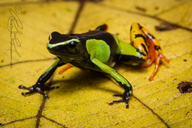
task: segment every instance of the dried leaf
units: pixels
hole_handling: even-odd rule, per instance
[[[192,2],[188,0],[177,1],[173,0],[166,0],[156,1],[147,0],[142,2],[139,0],[132,1],[118,0],[107,0],[105,1],[98,1],[97,3],[85,1],[84,3],[76,1],[48,2],[40,2],[33,3],[26,1],[25,4],[16,3],[22,10],[20,14],[17,14],[22,24],[23,29],[19,28],[22,34],[17,33],[16,36],[19,40],[21,45],[19,48],[16,44],[17,51],[21,56],[20,58],[14,50],[10,53],[10,33],[7,29],[8,18],[12,16],[8,9],[14,10],[15,4],[10,5],[3,2],[0,11],[1,16],[0,27],[1,32],[0,45],[0,54],[1,58],[0,63],[0,125],[4,127],[100,127],[181,127],[186,128],[192,127],[192,103],[191,101],[192,93],[181,94],[177,88],[178,84],[182,81],[192,81],[191,72],[192,74],[192,47],[191,12]],[[108,31],[114,34],[118,33],[119,39],[129,42],[130,27],[133,22],[139,22],[142,26],[147,28],[160,41],[162,49],[166,57],[170,60],[170,65],[162,61],[159,70],[152,83],[148,79],[154,68],[154,65],[148,68],[143,69],[123,64],[119,64],[114,68],[127,79],[133,86],[133,95],[129,102],[130,107],[127,110],[124,103],[115,104],[111,106],[107,104],[116,98],[111,96],[116,93],[123,93],[124,90],[109,76],[94,72],[89,72],[73,67],[69,69],[61,74],[58,73],[63,67],[58,68],[49,83],[54,86],[59,86],[61,88],[47,92],[50,98],[46,100],[39,94],[34,94],[25,97],[21,95],[22,90],[18,89],[19,85],[31,86],[35,83],[40,75],[55,61],[55,57],[48,52],[46,48],[47,38],[52,31],[58,31],[62,33],[66,33],[73,31],[76,33],[81,33],[104,23],[108,24],[109,28]],[[178,29],[174,29],[169,31],[156,31],[155,27],[162,23],[162,21],[178,25]],[[145,8],[146,11],[137,10],[135,7]],[[10,65],[11,57],[13,64],[11,69]]]

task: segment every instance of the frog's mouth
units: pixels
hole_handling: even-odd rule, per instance
[[[50,53],[57,56],[63,55],[61,56],[65,55],[66,52],[65,49],[60,50],[62,49],[61,48],[57,46],[55,47],[49,47],[49,45],[47,45],[47,48]]]
[[[55,55],[69,55],[72,54],[68,51],[64,45],[59,45],[51,46],[53,45],[48,43],[47,46],[47,50],[48,48],[49,52]]]
[[[55,54],[55,50],[56,52],[58,48],[57,46],[55,47],[56,46],[53,47],[51,43],[50,45],[48,41],[47,46],[48,51],[52,54]]]

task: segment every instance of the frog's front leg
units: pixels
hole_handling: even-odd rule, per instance
[[[160,45],[159,41],[146,29],[137,23],[133,23],[131,27],[131,45],[137,49],[142,55],[142,58],[148,60],[146,59],[150,59],[149,63],[142,66],[142,68],[150,66],[154,61],[155,63],[155,68],[149,79],[150,80],[152,80],[154,76],[157,72],[160,62],[161,59],[164,59],[168,64],[169,62],[169,60],[164,56],[162,51]]]
[[[96,65],[104,72],[111,75],[114,79],[116,81],[120,84],[120,86],[124,88],[124,90],[125,90],[123,94],[116,94],[113,96],[121,96],[122,98],[122,99],[115,101],[110,102],[112,103],[108,103],[111,105],[116,102],[126,102],[126,108],[128,108],[129,107],[128,102],[130,98],[130,96],[132,93],[132,87],[130,83],[121,75],[118,73],[112,68],[107,65],[106,65],[97,59],[95,57],[94,59],[93,57],[92,62]]]
[[[110,57],[111,52],[110,49],[109,45],[104,41],[100,40],[88,40],[86,43],[87,52],[89,53],[91,62],[97,66],[100,70],[101,71],[108,74],[113,77],[115,81],[117,81],[120,85],[120,86],[124,88],[125,91],[124,91],[123,95],[113,95],[116,96],[122,96],[122,99],[121,99],[117,101],[113,101],[109,104],[111,105],[115,102],[121,102],[125,101],[126,102],[126,106],[128,109],[128,103],[130,96],[132,93],[132,87],[130,83],[122,76],[118,73],[112,68],[105,64],[106,63],[107,63]]]
[[[47,99],[49,97],[43,92],[49,90],[56,88],[58,88],[57,86],[53,87],[49,87],[44,85],[46,81],[50,78],[56,69],[57,67],[61,65],[60,60],[61,59],[57,59],[46,71],[42,74],[36,83],[36,84],[30,87],[26,87],[22,85],[19,86],[20,89],[26,89],[30,91],[25,93],[23,92],[22,91],[22,95],[25,95],[30,94],[36,92],[43,94]]]

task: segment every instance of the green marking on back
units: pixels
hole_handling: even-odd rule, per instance
[[[99,60],[103,63],[107,62],[110,56],[110,48],[108,44],[104,41],[102,40],[90,39],[86,41],[86,46],[87,50],[91,57],[91,61],[94,57],[95,58]]]

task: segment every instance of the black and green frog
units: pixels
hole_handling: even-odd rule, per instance
[[[142,67],[146,67],[150,66],[155,61],[155,69],[151,76],[148,80],[152,80],[158,69],[161,59],[164,59],[167,63],[169,61],[163,54],[159,43],[157,39],[146,29],[137,23],[133,23],[131,27],[130,33],[130,37],[131,43],[127,43],[122,41],[118,39],[117,35],[114,35],[107,32],[108,25],[104,24],[93,30],[91,30],[85,33],[79,34],[61,34],[57,32],[52,32],[49,37],[49,41],[47,44],[47,48],[49,52],[57,56],[58,59],[42,74],[34,85],[30,87],[26,87],[22,85],[19,86],[19,88],[27,89],[30,91],[22,94],[24,95],[36,92],[43,94],[47,98],[49,97],[43,92],[45,91],[53,89],[58,87],[53,87],[45,86],[45,82],[49,79],[57,68],[63,65],[72,65],[82,69],[88,70],[92,70],[100,72],[109,74],[124,90],[124,94],[117,94],[113,95],[121,97],[121,99],[113,101],[109,103],[111,105],[116,102],[126,102],[126,108],[129,108],[128,102],[132,93],[132,87],[126,78],[125,78],[114,69],[113,68],[117,62],[121,61],[133,65],[137,65],[146,60],[150,59],[149,63],[142,66]]]

